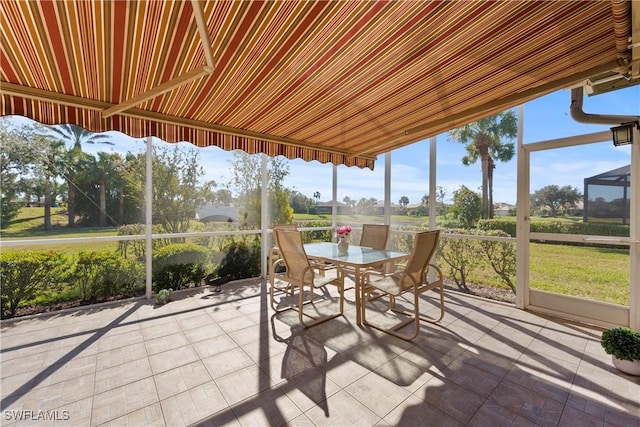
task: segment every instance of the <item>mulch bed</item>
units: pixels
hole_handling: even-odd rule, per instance
[[[467,282],[466,285],[469,291],[464,290],[459,288],[453,280],[445,279],[445,288],[456,291],[489,299],[503,302],[515,304],[515,294],[509,289],[483,285]]]

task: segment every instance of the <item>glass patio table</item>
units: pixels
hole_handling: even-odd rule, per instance
[[[362,325],[362,311],[364,308],[363,300],[362,275],[368,267],[372,267],[384,263],[396,262],[408,257],[408,253],[376,249],[368,247],[349,245],[348,251],[344,253],[338,251],[337,243],[322,242],[320,243],[310,243],[303,245],[309,259],[325,262],[336,265],[340,267],[349,267],[353,269],[354,273],[356,300],[356,324]]]

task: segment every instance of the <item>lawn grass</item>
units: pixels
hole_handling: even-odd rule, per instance
[[[623,305],[630,305],[630,265],[629,250],[625,248],[604,248],[544,243],[546,244],[533,243],[530,247],[530,282],[532,288],[556,293],[576,296]]]
[[[83,227],[67,228],[68,220],[66,214],[66,210],[62,208],[51,208],[51,218],[52,230],[44,230],[44,207],[30,207],[20,209],[18,215],[10,222],[9,226],[0,230],[0,237],[7,240],[16,239],[64,238],[108,236],[113,236],[117,235],[117,227]]]
[[[611,249],[592,247],[545,243],[531,243],[530,278],[532,288],[563,294],[578,296],[618,304],[629,305],[629,285],[630,281],[629,252],[627,248]],[[52,208],[52,230],[46,231],[43,226],[44,208],[23,208],[9,226],[0,232],[0,236],[3,240],[112,236],[117,235],[116,227],[100,228],[66,228],[67,219],[63,208]],[[73,243],[6,248],[10,250],[53,250],[72,255],[82,251],[116,251],[118,242]],[[468,278],[470,282],[499,287],[507,288],[490,266],[485,264],[477,267]],[[351,215],[338,215],[338,223],[354,224],[370,222],[383,222],[383,216]],[[428,217],[396,216],[391,217],[394,225],[416,225],[428,222]],[[295,220],[330,220],[330,215],[317,215],[295,214]],[[551,220],[556,221],[560,218],[535,218],[540,221]],[[568,221],[578,221],[578,218],[563,218]]]

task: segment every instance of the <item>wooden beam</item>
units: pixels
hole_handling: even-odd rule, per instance
[[[213,68],[206,66],[202,66],[161,84],[160,85],[107,109],[102,112],[102,117],[107,118],[118,113],[126,110],[145,101],[156,97],[175,88],[202,77],[210,74],[213,72]]]
[[[207,65],[213,69],[215,65],[212,48],[208,27],[208,26],[204,18],[204,14],[200,0],[193,0],[191,1],[198,30]]]

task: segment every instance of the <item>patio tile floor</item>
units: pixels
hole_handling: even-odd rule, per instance
[[[421,335],[410,344],[369,328],[356,326],[352,291],[346,293],[345,315],[309,329],[299,327],[296,312],[274,313],[269,307],[266,281],[252,280],[226,284],[218,295],[207,288],[175,293],[174,301],[161,307],[148,300],[137,300],[2,322],[0,378],[3,426],[223,426],[432,426],[640,426],[640,378],[619,374],[599,344],[601,330],[520,310],[508,305],[447,291],[445,318],[438,324],[422,324]],[[423,309],[436,311],[434,294],[423,297]],[[385,316],[372,312],[371,316],[385,322]]]

